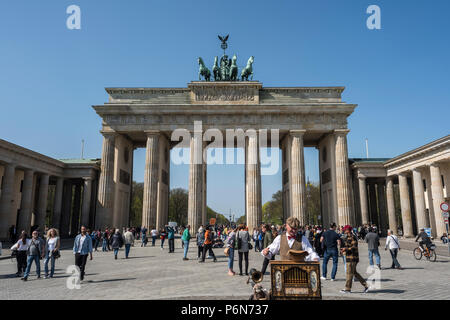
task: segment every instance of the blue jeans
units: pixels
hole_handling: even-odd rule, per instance
[[[155,246],[156,238],[156,236],[152,236],[152,246]]]
[[[342,256],[344,265],[344,272],[346,275],[347,271],[346,256],[346,255],[343,254]]]
[[[188,257],[187,256],[188,251],[189,247],[189,241],[183,241],[184,245],[184,258]]]
[[[104,252],[108,251],[107,240],[105,239],[103,239],[102,244],[102,251]]]
[[[46,257],[44,263],[44,267],[46,277],[47,276],[49,275],[48,264],[50,260],[51,266],[50,273],[50,277],[53,277],[55,268],[55,259],[52,254],[52,252],[47,251]]]
[[[376,264],[379,265],[380,265],[380,255],[378,249],[378,248],[374,249],[370,249],[368,250],[369,256],[369,263],[372,267],[373,265],[373,255],[375,255],[376,260]]]
[[[131,244],[125,244],[125,257],[128,258],[131,246]]]
[[[31,266],[33,262],[34,261],[36,265],[36,271],[39,278],[40,276],[40,257],[37,255],[27,256],[27,266],[24,274],[24,278],[28,278],[30,272]]]
[[[233,270],[234,258],[234,248],[232,248],[230,247],[228,259],[228,268],[231,270]]]
[[[337,273],[338,261],[338,253],[337,249],[327,249],[324,254],[323,263],[323,267],[322,265],[323,271],[323,277],[325,277],[326,279],[327,273],[327,265],[330,258],[334,259],[333,260],[333,266],[331,274],[331,279],[335,279],[336,273]]]
[[[119,248],[113,248],[114,255],[117,256],[118,254]]]
[[[164,243],[165,239],[164,237],[162,240],[161,238],[161,248],[163,248]]]

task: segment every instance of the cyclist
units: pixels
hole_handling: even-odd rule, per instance
[[[418,239],[421,238],[421,241],[419,241],[419,246],[423,252],[424,248],[423,245],[426,245],[428,249],[429,247],[430,249],[431,243],[432,245],[431,240],[427,233],[424,230],[424,228],[422,228],[421,227],[420,232],[417,236],[415,240],[417,242]]]

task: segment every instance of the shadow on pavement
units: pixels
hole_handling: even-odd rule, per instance
[[[137,278],[122,278],[118,279],[114,279],[98,280],[89,280],[86,282],[91,283],[99,283],[110,282],[121,281],[130,280],[134,280]]]
[[[138,257],[130,256],[129,255],[128,260],[131,259],[138,259],[149,258],[153,258],[156,256],[144,256]],[[127,259],[123,257],[124,258],[119,258],[123,260],[127,260]]]
[[[405,290],[391,289],[383,289],[379,290],[370,290],[369,293],[387,293],[400,294],[405,292]]]

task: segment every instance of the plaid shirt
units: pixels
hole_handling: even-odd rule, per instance
[[[357,238],[353,235],[349,235],[351,236],[344,236],[342,239],[342,248],[346,249],[345,250],[344,253],[346,256],[346,262],[359,262],[358,246],[358,242]]]

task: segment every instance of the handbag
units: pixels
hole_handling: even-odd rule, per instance
[[[248,238],[248,246],[249,250],[252,250],[253,248],[253,246],[250,241],[250,237],[248,233],[247,232]]]
[[[61,257],[60,252],[59,250],[56,250],[52,252],[52,257],[55,259],[57,259]]]
[[[224,253],[226,257],[227,256],[228,258],[229,254],[230,248],[228,247],[224,249]]]

